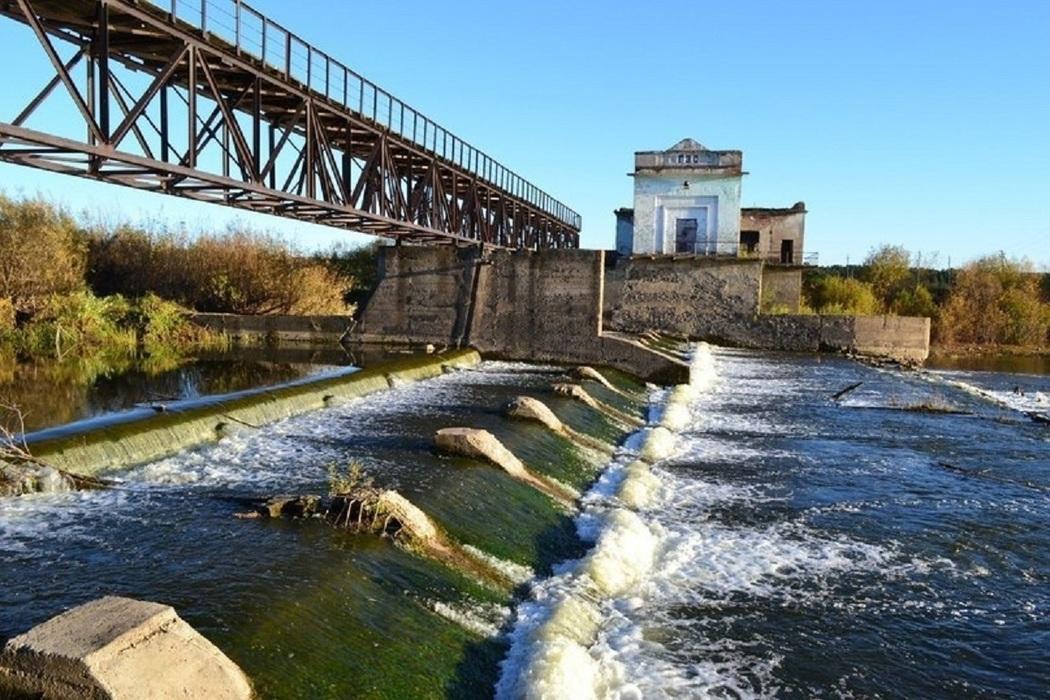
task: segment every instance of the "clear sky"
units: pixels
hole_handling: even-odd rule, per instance
[[[477,0],[358,2],[342,0],[254,0],[254,5],[582,213],[584,247],[613,247],[615,207],[631,205],[633,151],[666,148],[688,136],[712,148],[745,151],[744,206],[788,206],[801,199],[809,206],[806,250],[818,252],[822,263],[856,262],[880,242],[898,243],[953,264],[998,249],[1050,268],[1050,0],[891,0],[860,2],[823,0],[771,0],[628,2],[497,2]],[[292,236],[308,247],[364,238],[308,226],[1,165],[0,185],[9,192],[41,193],[71,207],[112,218],[159,219],[192,227],[216,227],[237,219]],[[53,74],[27,28],[5,20],[0,23],[0,61],[20,68],[1,77],[0,119],[11,121],[29,95]]]

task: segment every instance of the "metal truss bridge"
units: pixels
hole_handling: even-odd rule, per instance
[[[410,107],[239,0],[0,0],[0,13],[31,30],[55,76],[15,114],[0,123],[0,160],[27,166],[401,240],[534,249],[579,247],[580,218],[574,211]],[[18,67],[7,65],[3,73],[7,80]]]

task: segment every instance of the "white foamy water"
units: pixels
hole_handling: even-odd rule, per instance
[[[626,681],[620,661],[599,652],[599,638],[609,618],[608,607],[630,597],[651,577],[665,534],[644,515],[645,511],[658,497],[661,484],[650,466],[675,454],[679,438],[673,428],[680,429],[690,423],[689,402],[714,382],[715,368],[710,348],[702,344],[693,353],[690,385],[655,394],[661,403],[650,412],[659,424],[642,430],[630,437],[601,478],[583,500],[583,510],[576,523],[582,539],[593,542],[592,550],[580,560],[565,563],[556,575],[533,586],[531,599],[519,606],[509,652],[496,690],[498,698],[549,697],[591,698],[617,695]]]
[[[920,374],[927,381],[946,384],[962,390],[969,394],[986,400],[1008,409],[1022,413],[1050,418],[1050,389],[1044,391],[1018,386],[1007,388],[992,388],[982,381],[981,373],[968,372],[927,371]]]
[[[148,516],[148,501],[152,493],[177,493],[221,490],[251,493],[293,492],[327,482],[329,465],[341,466],[347,455],[338,439],[341,430],[348,429],[358,436],[381,432],[382,423],[412,407],[427,406],[427,414],[437,419],[454,415],[466,390],[479,383],[507,384],[531,381],[524,372],[529,366],[518,363],[486,362],[471,371],[457,371],[269,424],[259,429],[239,425],[221,441],[180,452],[173,456],[106,476],[118,485],[114,490],[38,495],[0,500],[0,553],[23,552],[36,539],[91,540],[94,518],[142,520]],[[380,466],[389,471],[404,465],[369,465],[365,468]],[[522,577],[521,571],[506,571]],[[538,371],[556,370],[542,367]]]
[[[772,379],[756,359],[720,357],[703,345],[694,352],[693,386],[654,393],[653,425],[633,435],[586,497],[576,526],[582,538],[595,544],[584,558],[563,564],[552,577],[534,585],[530,600],[520,606],[497,690],[497,698],[591,698],[756,697],[776,694],[775,672],[782,659],[759,644],[728,639],[703,624],[701,615],[682,616],[677,610],[729,607],[742,598],[774,600],[783,605],[796,605],[825,594],[838,578],[849,573],[907,567],[892,548],[824,536],[799,523],[778,523],[758,526],[722,524],[707,515],[713,507],[755,506],[778,499],[759,488],[676,474],[674,464],[752,460],[761,461],[778,453],[704,435],[704,426],[774,434],[779,426],[748,416],[733,416],[739,425],[719,413],[720,405],[751,401],[804,387],[797,379]],[[688,654],[662,641],[688,639]]]

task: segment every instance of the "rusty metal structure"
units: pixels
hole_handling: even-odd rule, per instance
[[[0,160],[77,176],[406,241],[535,249],[579,247],[580,217],[573,210],[240,0],[0,0],[0,13],[28,27],[56,74],[10,121],[0,121]],[[33,122],[53,102],[58,111],[49,125],[34,129]],[[57,134],[71,125],[73,134]]]

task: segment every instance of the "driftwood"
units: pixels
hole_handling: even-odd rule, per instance
[[[831,398],[832,401],[838,401],[846,395],[857,389],[865,383],[861,381],[848,386],[832,395]]]
[[[14,416],[18,426],[17,430],[13,430],[6,425],[0,425],[0,481],[4,481],[5,473],[9,470],[20,470],[22,474],[15,473],[15,483],[28,477],[33,478],[38,475],[24,473],[29,466],[41,470],[51,470],[59,475],[68,485],[77,490],[97,490],[110,488],[112,483],[101,479],[74,474],[34,457],[25,439],[24,415],[16,406],[0,405],[0,410]]]

